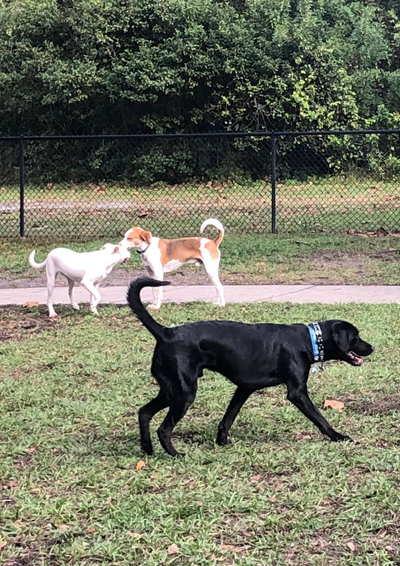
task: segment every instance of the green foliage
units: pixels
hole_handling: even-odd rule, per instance
[[[393,0],[364,2],[344,0],[156,0],[150,3],[141,0],[0,0],[0,134],[68,134],[279,130],[302,130],[399,127],[400,122],[399,99],[400,11],[398,2]],[[392,171],[394,161],[400,156],[387,148],[361,148],[341,137],[336,143],[338,151],[330,156],[330,166],[337,169],[346,160],[357,160],[373,154],[373,161],[381,160],[380,151],[389,156],[388,170]],[[195,174],[189,165],[192,155],[188,149],[183,155],[174,152],[173,163],[183,164],[178,176]],[[171,156],[166,158],[159,175],[151,172],[152,155],[148,154],[144,177],[154,181],[168,174]],[[308,145],[324,160],[329,139],[315,138]],[[230,168],[229,158],[222,168]]]
[[[21,0],[14,2],[2,0],[0,4],[0,85],[2,133],[80,133],[208,130],[213,127],[219,130],[292,129],[391,126],[399,124],[399,72],[396,64],[399,48],[399,21],[395,10],[383,9],[379,4],[332,0],[311,0],[285,1],[249,0],[241,3],[225,0],[160,0],[150,3],[139,0]]]

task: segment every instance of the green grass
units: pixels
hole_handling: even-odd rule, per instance
[[[398,485],[400,468],[398,424],[400,405],[398,386],[399,305],[300,305],[263,303],[258,305],[229,305],[223,310],[206,304],[165,305],[156,317],[165,325],[218,317],[248,321],[305,322],[335,317],[350,320],[361,329],[361,335],[375,346],[375,352],[361,368],[330,362],[325,372],[310,377],[310,394],[319,408],[327,398],[345,402],[345,412],[327,411],[327,417],[336,429],[353,437],[357,443],[331,444],[286,400],[282,386],[252,395],[232,428],[232,446],[215,446],[216,427],[235,388],[219,375],[207,372],[200,383],[197,400],[174,433],[174,444],[187,455],[177,460],[167,456],[156,441],[155,430],[163,415],[156,417],[152,426],[156,455],[145,459],[139,449],[137,410],[159,390],[148,372],[154,340],[125,308],[101,306],[99,317],[61,307],[59,321],[48,321],[44,308],[28,310],[13,308],[0,310],[0,405],[0,457],[1,559],[3,564],[36,565],[193,565],[254,566],[265,565],[398,565],[399,559],[400,522]],[[171,544],[178,545],[179,554],[167,555]],[[135,469],[140,458],[146,461],[141,471]]]
[[[180,235],[184,230],[191,232],[198,230],[201,220],[210,216],[219,218],[231,233],[242,233],[263,234],[271,232],[271,188],[269,179],[255,181],[247,180],[169,185],[158,183],[149,187],[139,187],[121,183],[51,184],[36,186],[27,184],[25,191],[25,234],[30,237],[59,239],[68,235],[72,239],[78,240],[91,237],[96,234],[112,238],[134,224],[144,223],[149,230],[156,230],[170,237]],[[276,189],[276,226],[278,232],[311,232],[332,231],[341,232],[352,228],[363,232],[377,230],[383,227],[391,232],[399,229],[400,186],[392,181],[378,181],[371,177],[359,177],[348,175],[333,175],[322,177],[311,177],[303,181],[288,179],[278,183]],[[1,201],[4,209],[0,207],[0,236],[17,237],[19,232],[18,219],[19,193],[15,186],[0,188]]]
[[[238,284],[242,283],[261,284],[359,284],[364,285],[379,284],[396,285],[400,284],[399,254],[399,238],[393,235],[384,236],[338,235],[323,234],[311,235],[233,235],[228,232],[221,246],[221,281],[226,284]],[[29,239],[23,239],[17,242],[0,242],[0,272],[2,277],[11,280],[32,278],[38,275],[37,271],[29,267],[27,258],[34,247],[37,251],[37,261],[42,260],[51,248],[57,246],[71,247],[79,251],[99,249],[105,240],[90,241],[85,243],[76,243],[61,239],[57,244]],[[138,254],[132,252],[130,262],[116,269],[144,269]],[[210,284],[203,268],[197,268],[202,283]],[[196,271],[195,266],[184,266],[187,272]],[[215,231],[210,230],[207,234],[214,238]]]

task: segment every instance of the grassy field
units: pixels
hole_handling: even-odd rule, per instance
[[[399,255],[400,249],[400,238],[394,235],[371,235],[367,236],[350,234],[336,235],[324,234],[310,235],[234,235],[227,233],[221,247],[221,281],[226,284],[302,284],[359,284],[364,285],[377,284],[400,285]],[[32,239],[24,239],[17,242],[0,242],[0,286],[12,285],[19,279],[22,286],[25,281],[36,277],[41,273],[29,267],[27,258],[34,247],[37,251],[37,261],[41,261],[56,244]],[[185,274],[185,278],[180,277],[181,284],[191,282],[210,284],[203,267],[186,266],[178,270]],[[133,270],[144,270],[139,255],[132,251],[130,263],[120,266],[108,277],[107,282],[111,283],[116,275],[120,278]],[[71,243],[67,238],[57,242],[57,246],[71,247],[79,251],[99,249],[105,240],[90,241],[83,244]],[[213,238],[216,232],[209,229],[208,235]]]
[[[34,186],[28,184],[25,189],[25,223],[26,235],[30,237],[59,239],[67,236],[79,240],[97,235],[113,237],[133,224],[144,223],[149,230],[156,230],[168,237],[173,237],[198,230],[202,220],[210,216],[219,218],[231,233],[265,234],[271,231],[271,188],[269,179],[254,181],[248,179],[241,182],[232,181],[177,185],[156,184],[150,187],[140,187],[111,183],[88,183],[81,185],[71,183]],[[286,180],[278,183],[276,189],[276,225],[278,232],[346,231],[350,228],[359,231],[376,231],[382,227],[390,231],[397,231],[399,227],[400,201],[400,186],[392,181],[378,181],[372,178],[360,178],[342,175],[311,178],[304,181]],[[16,186],[0,187],[0,236],[17,237],[19,233],[19,194]]]
[[[286,399],[284,388],[275,388],[252,395],[232,429],[233,444],[226,448],[215,445],[216,428],[234,388],[220,376],[207,372],[201,381],[196,402],[175,431],[175,445],[187,455],[179,459],[170,459],[155,441],[155,456],[145,459],[139,449],[137,409],[156,394],[157,388],[149,373],[150,357],[155,342],[125,308],[101,307],[99,318],[88,315],[86,309],[76,313],[62,307],[57,322],[48,321],[44,308],[30,310],[15,308],[0,310],[0,505],[2,516],[0,547],[2,564],[19,566],[170,565],[217,566],[398,565],[400,560],[399,429],[400,397],[398,387],[400,305],[264,305],[229,305],[223,310],[208,304],[165,305],[156,318],[166,325],[211,318],[239,319],[245,321],[306,322],[336,317],[350,320],[361,329],[361,335],[375,346],[375,353],[359,368],[331,362],[325,372],[310,377],[310,393],[320,409],[325,399],[341,400],[346,405],[342,414],[331,409],[326,416],[336,429],[353,437],[357,443],[330,444]],[[153,433],[163,415],[153,422]]]

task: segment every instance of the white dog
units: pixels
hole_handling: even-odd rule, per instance
[[[72,307],[76,310],[80,310],[78,304],[73,298],[73,289],[75,283],[79,283],[91,294],[90,301],[90,309],[92,313],[97,314],[97,306],[100,301],[101,296],[98,290],[100,283],[112,270],[117,264],[125,262],[130,258],[130,254],[127,248],[124,246],[107,243],[98,251],[80,253],[64,248],[57,248],[51,251],[44,262],[40,263],[36,263],[34,259],[35,253],[34,249],[29,257],[29,262],[31,266],[38,269],[46,266],[48,298],[47,296],[47,304],[50,317],[57,317],[52,304],[52,297],[57,273],[61,273],[67,278],[69,286],[69,295]]]
[[[191,237],[175,239],[162,239],[155,237],[149,232],[137,226],[133,227],[125,233],[124,238],[119,244],[135,249],[140,254],[147,272],[150,276],[159,280],[163,280],[163,274],[177,269],[185,263],[203,264],[205,269],[217,291],[217,304],[223,306],[225,303],[223,287],[219,278],[219,271],[220,255],[219,246],[224,236],[224,229],[221,223],[216,219],[206,219],[200,227],[201,234],[207,226],[214,226],[219,232],[218,237],[214,240],[203,237]],[[158,309],[161,305],[163,295],[162,288],[156,287],[154,291],[154,301],[150,308]]]

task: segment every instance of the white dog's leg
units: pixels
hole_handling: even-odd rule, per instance
[[[217,300],[216,304],[221,306],[225,306],[224,290],[219,278],[219,263],[220,259],[215,260],[211,259],[208,254],[204,253],[202,257],[205,269],[213,284],[217,292]]]
[[[79,306],[77,302],[75,300],[74,302],[73,294],[73,290],[75,282],[71,279],[67,277],[68,281],[68,287],[69,287],[68,291],[70,299],[71,304],[73,309],[78,310],[79,310]]]
[[[153,309],[159,309],[161,306],[163,298],[163,291],[162,287],[154,287],[153,290],[153,304],[148,308]],[[163,281],[164,275],[162,268],[160,269],[154,270],[154,272],[153,277],[158,280]]]
[[[51,262],[48,262],[46,266],[47,282],[47,302],[49,317],[54,318],[58,316],[54,309],[52,302],[52,295],[54,290],[56,273],[54,271],[54,267]]]
[[[160,297],[160,292],[159,292],[161,288],[153,287],[153,303],[148,307],[153,310],[160,308],[162,300],[162,292]],[[146,265],[145,267],[149,277],[159,280],[163,280],[163,274],[162,267],[158,269],[153,270],[150,266]]]
[[[99,303],[101,299],[101,296],[98,290],[94,284],[90,281],[81,280],[81,285],[91,294],[90,303],[90,309],[93,314],[98,314],[97,308],[96,308]]]

